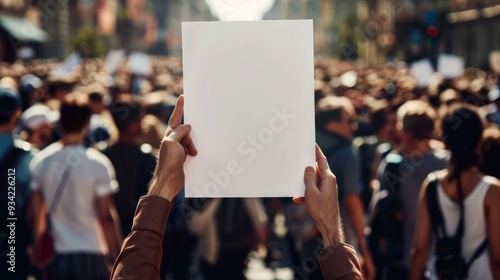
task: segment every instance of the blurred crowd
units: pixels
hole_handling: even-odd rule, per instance
[[[69,69],[61,70],[58,60],[36,60],[11,64],[0,63],[0,162],[3,172],[9,168],[16,169],[15,214],[17,218],[16,264],[18,279],[26,279],[29,274],[41,280],[44,274],[34,255],[42,232],[50,225],[54,233],[56,256],[51,266],[69,269],[76,263],[90,262],[90,266],[75,272],[89,277],[71,279],[102,279],[118,254],[122,240],[130,233],[136,206],[140,196],[145,194],[156,164],[156,154],[177,97],[183,93],[182,60],[178,57],[151,57],[149,70],[136,72],[127,60],[110,72],[103,59],[84,59]],[[430,173],[458,164],[464,171],[473,167],[493,181],[500,177],[500,104],[499,75],[479,69],[465,69],[462,76],[451,79],[435,73],[424,88],[419,86],[408,65],[402,62],[374,67],[328,58],[315,58],[316,141],[326,155],[338,182],[339,196],[347,240],[358,251],[366,279],[407,279],[415,258],[414,245],[421,187]],[[294,204],[290,198],[271,198],[186,199],[181,196],[175,199],[167,227],[163,247],[168,249],[162,259],[162,279],[243,279],[249,253],[255,250],[269,268],[275,268],[285,264],[293,269],[295,279],[323,279],[316,258],[322,247],[319,232],[304,206]],[[467,140],[474,134],[458,129],[475,117],[482,121],[474,126],[481,139]],[[455,120],[449,113],[458,107],[466,109],[467,116]],[[8,260],[6,242],[2,241],[2,264]],[[7,205],[7,190],[2,189],[2,205]],[[464,134],[442,133],[449,127]],[[281,229],[277,221],[283,216],[286,227]],[[490,252],[497,265],[499,256]],[[484,232],[473,238],[489,236]],[[489,261],[479,258],[477,263]]]

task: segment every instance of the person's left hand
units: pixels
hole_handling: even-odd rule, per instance
[[[184,184],[185,177],[184,175],[183,166],[187,155],[194,156],[198,153],[189,134],[191,126],[187,124],[181,124],[183,115],[184,97],[182,94],[178,99],[174,110],[170,118],[167,129],[160,146],[157,164],[148,194],[162,197],[170,201],[180,192]]]

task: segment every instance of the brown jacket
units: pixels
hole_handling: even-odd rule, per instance
[[[171,206],[170,202],[162,198],[155,196],[142,196],[137,207],[131,234],[125,240],[122,246],[121,251],[114,265],[111,280],[152,280],[160,279],[160,264],[162,257],[162,243],[164,232]],[[350,245],[344,244],[336,244],[323,249],[319,254],[318,259],[324,278],[328,280],[360,280],[362,279],[360,266],[355,251]]]

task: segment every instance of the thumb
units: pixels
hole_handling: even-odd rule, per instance
[[[317,186],[317,174],[314,168],[310,166],[307,166],[304,172],[304,181],[306,189],[306,193],[309,190],[313,189],[318,189]]]
[[[169,138],[172,140],[179,142],[184,138],[189,135],[190,129],[191,131],[191,126],[186,124],[182,125],[179,125],[166,137]]]

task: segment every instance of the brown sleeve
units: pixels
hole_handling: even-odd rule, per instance
[[[356,252],[352,246],[343,243],[339,243],[330,246],[322,250],[318,256],[318,261],[319,261],[323,276],[325,280],[362,280],[361,268],[357,258]]]
[[[111,279],[114,280],[140,279],[148,280],[156,279],[160,279],[160,266],[162,255],[162,243],[164,232],[171,207],[171,203],[163,198],[156,196],[142,196],[137,206],[131,233],[124,241],[119,255],[114,264]]]

